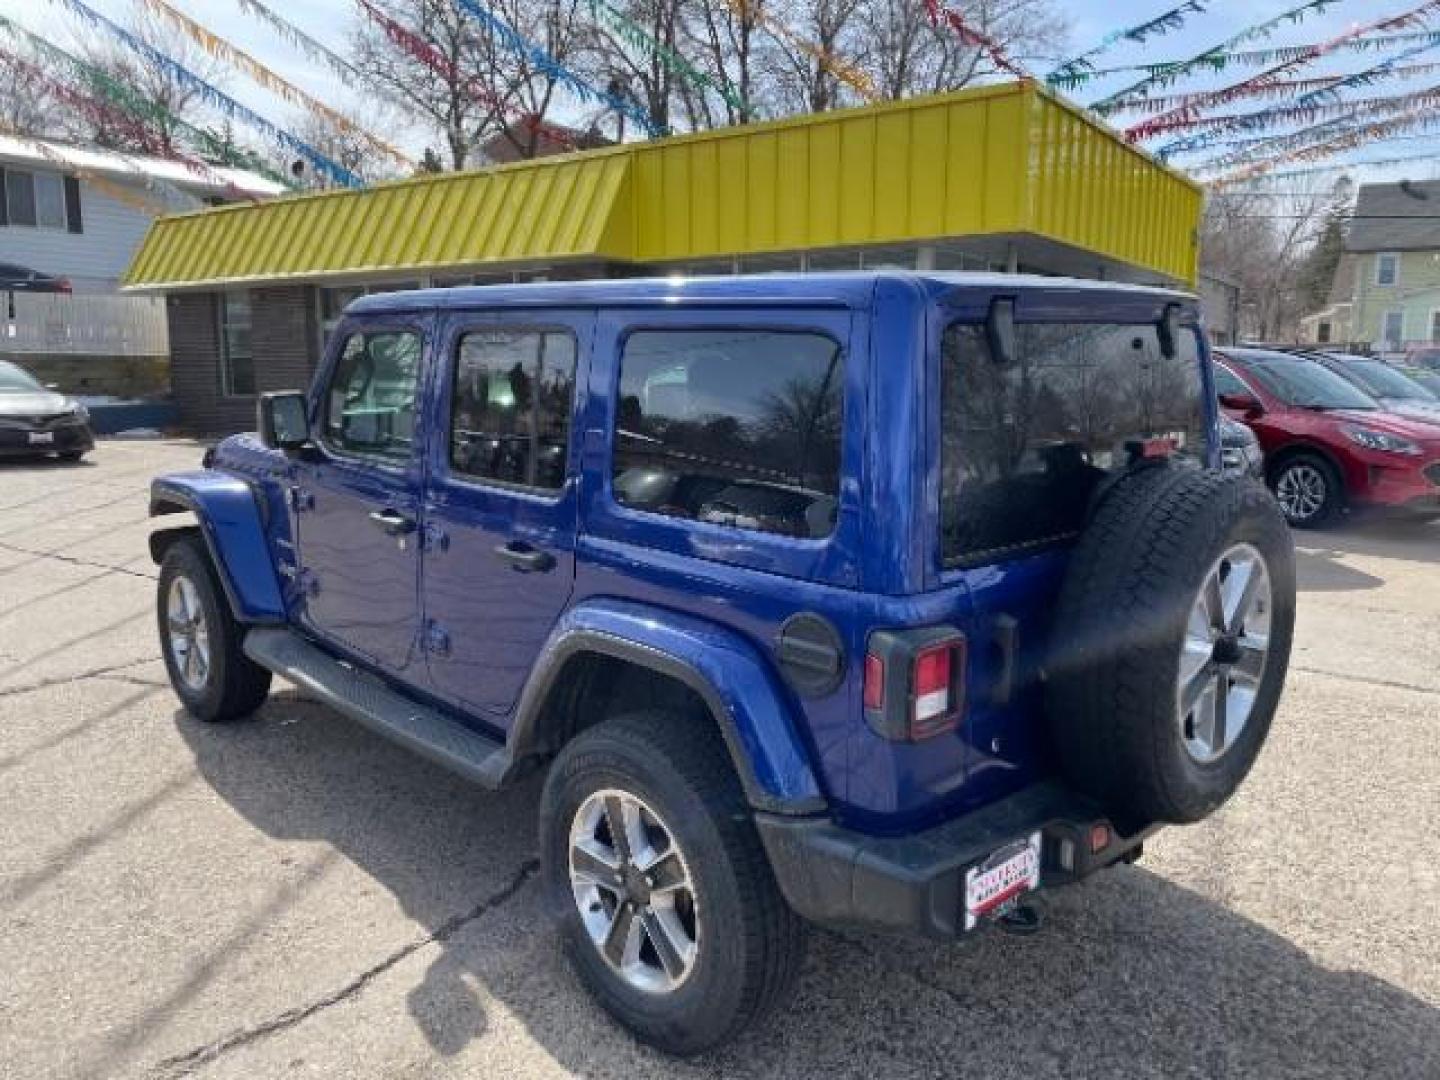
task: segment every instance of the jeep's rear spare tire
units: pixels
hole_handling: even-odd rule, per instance
[[[1265,488],[1247,478],[1169,464],[1140,469],[1119,479],[1102,497],[1074,552],[1056,612],[1046,670],[1046,718],[1061,767],[1071,783],[1121,818],[1182,823],[1203,819],[1230,796],[1250,770],[1265,739],[1281,693],[1291,646],[1295,607],[1294,549],[1286,523]]]

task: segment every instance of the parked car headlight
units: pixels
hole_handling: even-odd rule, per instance
[[[1341,428],[1348,439],[1366,449],[1409,455],[1418,455],[1421,451],[1417,444],[1405,438],[1363,427],[1346,425]]]
[[[88,421],[90,416],[88,409],[83,403],[77,402],[72,402],[70,411],[73,416],[82,421]]]

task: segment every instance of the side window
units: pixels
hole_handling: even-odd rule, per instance
[[[482,479],[544,490],[559,490],[565,483],[571,416],[575,390],[576,340],[569,331],[490,331],[468,332],[461,337],[456,357],[451,414],[450,463],[455,472]]]
[[[613,469],[613,496],[623,505],[650,512],[800,538],[823,538],[834,531],[839,487],[843,376],[841,347],[830,337],[814,332],[721,329],[635,332],[627,340],[622,354]]]
[[[339,452],[403,461],[409,460],[414,437],[422,350],[421,336],[408,330],[352,334],[345,343],[327,389],[323,427],[325,441]]]
[[[1026,552],[1076,535],[1082,527],[1090,497],[1103,479],[1134,461],[1149,440],[1165,439],[1180,458],[1205,461],[1206,428],[1196,336],[1182,331],[1174,360],[1163,357],[1153,325],[1039,323],[1016,326],[1016,361],[1002,366],[991,355],[982,326],[956,323],[945,332],[942,355],[942,552],[946,564],[971,564]]]
[[[1217,395],[1234,395],[1253,396],[1253,391],[1240,379],[1228,369],[1216,363],[1214,367],[1214,379]]]

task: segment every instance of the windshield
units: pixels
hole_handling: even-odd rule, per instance
[[[36,392],[43,389],[40,383],[22,369],[7,361],[0,361],[0,393]]]
[[[1322,410],[1375,410],[1379,407],[1372,397],[1355,385],[1316,362],[1303,358],[1271,354],[1258,359],[1248,356],[1237,356],[1271,394],[1288,404],[1302,408]]]
[[[1343,369],[1357,383],[1370,393],[1379,397],[1388,397],[1402,399],[1416,399],[1433,402],[1437,400],[1433,393],[1401,372],[1380,362],[1367,360],[1347,362]]]
[[[1429,391],[1440,401],[1440,375],[1422,368],[1404,368],[1403,372],[1407,377],[1425,389]]]

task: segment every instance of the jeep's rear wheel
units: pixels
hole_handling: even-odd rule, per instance
[[[793,985],[803,956],[804,927],[779,892],[741,790],[717,733],[690,717],[644,711],[616,718],[583,732],[562,751],[553,766],[542,797],[540,841],[547,902],[558,919],[565,951],[582,981],[603,1007],[644,1041],[673,1054],[694,1054],[724,1041],[768,1012]]]
[[[266,699],[271,683],[271,672],[250,660],[242,650],[244,627],[234,619],[202,542],[195,536],[183,536],[169,546],[162,561],[157,592],[157,618],[163,658],[174,690],[189,712],[204,721],[227,721],[251,714]]]
[[[1262,486],[1246,478],[1171,465],[1144,469],[1122,479],[1104,496],[1074,553],[1056,612],[1046,683],[1046,715],[1060,765],[1070,782],[1124,819],[1184,823],[1203,819],[1234,792],[1257,758],[1277,707],[1289,659],[1295,607],[1293,547],[1284,519]]]

